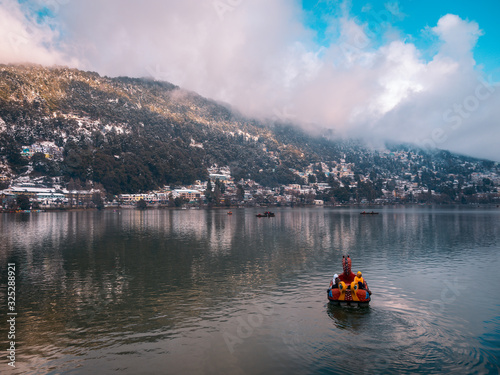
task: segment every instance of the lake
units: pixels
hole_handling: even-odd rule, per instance
[[[379,215],[360,215],[361,209],[339,208],[275,208],[275,218],[255,218],[256,214],[267,209],[234,209],[231,216],[223,210],[119,210],[0,215],[0,304],[4,322],[0,326],[0,372],[12,374],[192,374],[375,374],[435,373],[498,374],[500,367],[500,208],[495,208],[378,207]],[[361,270],[373,294],[369,308],[329,306],[325,292],[334,273],[342,273],[341,258],[349,253],[353,271]],[[16,301],[16,368],[8,367],[7,263],[15,263]]]

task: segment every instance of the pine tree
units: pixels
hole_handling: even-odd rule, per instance
[[[204,194],[206,198],[209,203],[212,203],[213,199],[213,194],[211,181],[209,178],[207,185],[207,187],[204,193]]]

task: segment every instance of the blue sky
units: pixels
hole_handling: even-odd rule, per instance
[[[381,2],[377,1],[346,1],[314,0],[301,0],[304,11],[303,23],[316,32],[316,43],[327,46],[336,40],[326,31],[331,24],[332,20],[343,16],[346,11],[361,24],[365,24],[371,30],[377,32],[378,40],[374,42],[383,43],[385,38],[384,33],[391,29],[394,32],[400,32],[402,37],[416,45],[423,53],[423,57],[429,60],[436,52],[435,44],[436,38],[428,29],[434,27],[440,18],[450,13],[457,15],[463,19],[477,22],[483,33],[474,49],[474,55],[477,64],[484,66],[484,71],[493,74],[496,79],[500,81],[500,27],[499,23],[500,9],[500,1],[494,0],[465,1],[461,0],[410,0]]]

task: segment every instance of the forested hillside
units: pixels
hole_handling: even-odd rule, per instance
[[[147,79],[101,77],[96,73],[61,67],[22,66],[0,65],[0,161],[3,174],[11,178],[23,173],[38,176],[62,176],[65,181],[78,179],[82,183],[89,181],[102,184],[109,194],[146,191],[168,184],[188,184],[197,179],[204,180],[208,179],[207,168],[214,164],[229,166],[234,179],[251,179],[267,186],[305,182],[292,169],[301,170],[311,164],[320,162],[331,163],[345,157],[347,163],[353,163],[358,174],[386,177],[412,167],[405,162],[381,158],[355,141],[334,140],[310,136],[288,124],[266,123],[243,117],[226,105],[220,104],[166,82],[159,82]],[[471,173],[472,169],[463,166],[467,158],[445,153],[432,155],[416,149],[418,165],[439,165],[443,172]],[[60,157],[46,157],[41,153],[33,155],[29,159],[21,155],[22,146],[35,144],[39,142],[52,142],[62,150]]]

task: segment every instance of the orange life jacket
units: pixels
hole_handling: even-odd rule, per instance
[[[364,286],[364,281],[363,277],[357,277],[357,275],[354,279],[354,281],[357,285],[358,282],[361,282]]]

